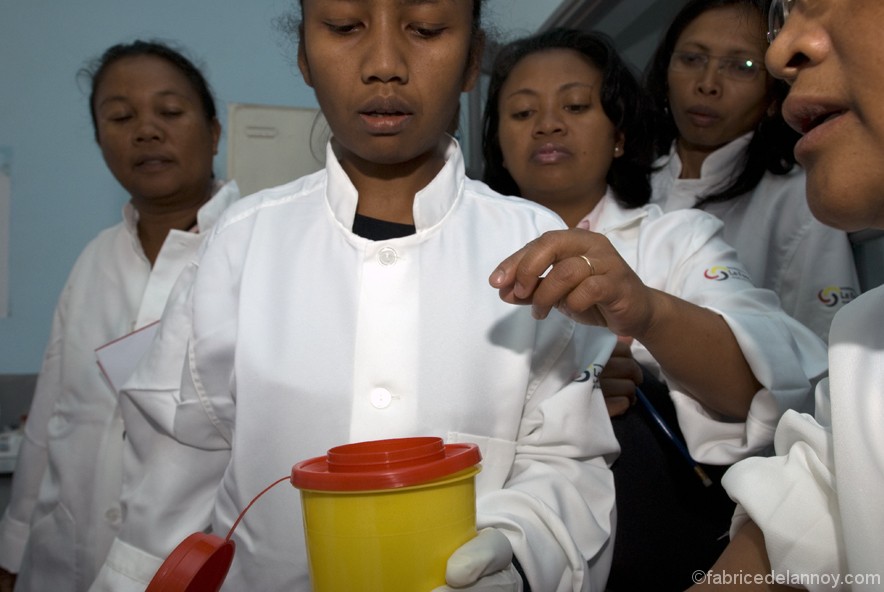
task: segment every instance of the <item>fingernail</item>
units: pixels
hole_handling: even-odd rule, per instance
[[[491,285],[496,286],[500,286],[504,281],[506,276],[502,269],[496,269],[490,277],[490,281]]]

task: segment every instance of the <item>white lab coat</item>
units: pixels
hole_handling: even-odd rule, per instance
[[[845,232],[822,224],[814,218],[806,202],[804,170],[796,166],[790,173],[783,175],[765,174],[752,193],[721,203],[706,204],[703,209],[724,220],[724,239],[733,246],[756,285],[776,291],[785,311],[809,327],[825,341],[832,318],[841,307],[859,294],[860,288],[851,246]],[[714,151],[703,161],[700,179],[678,179],[682,166],[675,148],[655,164],[661,168],[652,175],[653,198],[666,212],[694,207],[699,197],[726,185],[752,137],[751,132]]]
[[[101,232],[85,248],[73,266],[54,314],[52,330],[25,429],[9,504],[0,523],[0,566],[19,574],[16,590],[47,591],[86,590],[94,579],[121,524],[120,494],[122,473],[123,425],[116,395],[97,367],[95,348],[159,319],[175,281],[187,262],[196,255],[203,234],[173,230],[166,239],[152,269],[144,254],[136,232],[137,213],[130,203],[123,208],[123,221]],[[224,209],[240,195],[235,182],[228,182],[198,211],[198,225],[205,233]]]
[[[375,242],[351,233],[358,195],[329,146],[326,170],[240,201],[215,228],[198,265],[191,268],[192,288],[167,309],[155,347],[124,389],[130,465],[138,470],[125,496],[127,519],[93,590],[142,590],[164,558],[187,534],[208,528],[223,537],[242,509],[263,487],[290,472],[292,464],[348,442],[418,435],[479,443],[483,457],[477,500],[479,527],[496,526],[506,533],[535,591],[602,590],[609,569],[613,482],[609,467],[618,449],[597,384],[575,380],[589,364],[603,364],[613,349],[614,335],[602,328],[576,331],[574,323],[556,312],[544,321],[534,321],[529,308],[505,304],[488,284],[488,277],[502,259],[545,231],[565,227],[554,213],[521,199],[498,196],[482,183],[465,178],[460,148],[452,141],[441,173],[414,197],[415,235]],[[298,492],[286,483],[258,500],[235,531],[236,553],[224,590],[307,590],[309,585]],[[166,327],[192,330],[183,382],[174,359],[181,348],[163,345]]]
[[[776,457],[748,459],[733,466],[724,476],[723,485],[738,505],[731,533],[735,533],[749,516],[762,529],[773,571],[805,577],[802,583],[810,590],[884,590],[884,505],[881,498],[884,491],[884,409],[884,333],[881,329],[884,289],[880,287],[866,293],[840,311],[831,325],[829,353],[830,375],[818,386],[815,417],[795,412],[785,414],[776,432]],[[856,578],[852,588],[846,580],[848,576]]]
[[[610,190],[586,218],[592,230],[604,234],[645,284],[720,314],[732,330],[753,372],[763,387],[755,396],[745,423],[724,420],[703,407],[663,373],[648,351],[639,342],[633,342],[633,356],[667,382],[688,448],[698,461],[713,464],[729,464],[770,447],[777,422],[786,409],[812,409],[813,384],[826,370],[826,346],[813,332],[784,313],[772,291],[753,286],[732,247],[722,239],[722,222],[716,217],[696,209],[681,210],[666,214],[655,204],[629,210],[619,205]]]

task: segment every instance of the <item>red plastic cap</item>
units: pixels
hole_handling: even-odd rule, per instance
[[[147,587],[146,592],[216,592],[221,588],[233,559],[235,547],[233,542],[217,536],[204,533],[193,533],[177,546],[160,567]]]
[[[437,437],[413,437],[354,443],[335,447],[329,450],[327,456],[311,458],[295,464],[292,469],[291,482],[297,488],[318,491],[363,491],[393,489],[418,485],[446,477],[476,465],[482,460],[477,444],[467,443],[443,444],[442,439]]]

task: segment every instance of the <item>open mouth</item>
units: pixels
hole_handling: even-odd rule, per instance
[[[413,112],[403,100],[396,96],[387,96],[385,97],[375,97],[365,103],[359,111],[361,115],[371,118],[397,118],[410,116]]]
[[[795,95],[790,95],[783,104],[783,116],[789,126],[802,134],[806,134],[824,124],[843,115],[849,110],[833,101],[828,101]]]
[[[400,111],[370,111],[366,112],[362,112],[362,114],[368,117],[380,118],[391,117],[402,117],[408,115],[407,113]]]
[[[380,135],[394,135],[404,130],[413,115],[413,111],[405,101],[396,96],[376,96],[365,102],[358,111],[369,133]]]
[[[164,166],[173,162],[171,158],[161,155],[145,155],[136,159],[135,164],[136,168],[147,168]]]
[[[377,98],[367,103],[358,112],[369,134],[385,136],[397,134],[404,130],[412,116],[411,110],[401,100],[392,97],[388,98]]]
[[[817,127],[844,114],[847,110],[837,110],[828,112],[804,121],[801,124],[801,132],[805,134]]]

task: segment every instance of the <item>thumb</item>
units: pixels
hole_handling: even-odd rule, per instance
[[[480,531],[478,535],[457,549],[448,560],[446,572],[446,580],[449,585],[457,587],[463,587],[474,583],[483,576],[500,571],[508,567],[512,562],[513,554],[510,542],[500,530],[492,528],[487,528]]]

